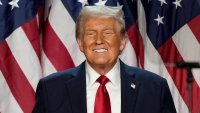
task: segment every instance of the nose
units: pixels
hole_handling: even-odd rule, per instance
[[[98,34],[96,38],[96,44],[99,45],[103,43],[103,35],[102,34]]]

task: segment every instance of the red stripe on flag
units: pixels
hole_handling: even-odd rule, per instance
[[[193,33],[197,39],[200,45],[200,15],[198,15],[198,16],[191,20],[188,24],[188,25]]]
[[[187,105],[188,107],[189,105],[188,95],[187,88],[187,71],[186,69],[182,69],[174,67],[166,66],[166,67],[174,82],[176,86],[180,93],[180,94]],[[176,47],[176,46],[172,40],[173,39],[170,39],[158,49],[158,51],[164,63],[174,63],[176,61],[183,61],[183,59],[178,50]],[[200,94],[200,93],[196,93],[200,91],[197,83],[194,81],[192,85],[193,89],[193,99],[192,109],[192,113],[198,113],[194,111],[197,111],[198,107],[196,107],[200,104],[199,102],[195,96],[197,96],[197,94]],[[195,90],[197,91],[194,91]]]
[[[144,69],[144,47],[142,38],[138,30],[138,24],[136,23],[137,24],[133,24],[132,27],[131,25],[127,31],[129,38],[130,41],[135,51],[135,53],[137,58],[138,68],[139,66],[139,62]]]
[[[46,25],[46,29],[44,38],[43,43],[43,45],[44,51],[46,55],[57,70],[58,71],[60,71],[66,69],[75,67],[75,66],[71,57],[68,51],[60,40],[59,38],[54,31],[51,26],[48,20],[47,19]]]
[[[44,6],[40,5],[38,8],[38,12],[39,20],[39,31],[42,32],[44,24]]]
[[[32,18],[34,19],[31,19],[22,26],[23,29],[27,37],[35,51],[37,55],[39,60],[40,60],[41,55],[40,50],[40,41],[39,30],[37,26],[37,23],[36,18]]]
[[[35,93],[32,87],[27,79],[19,66],[16,61],[8,46],[6,42],[4,41],[5,42],[1,42],[0,47],[0,68],[9,87],[12,93],[19,105],[23,111],[25,113],[31,113],[34,105],[35,103]]]
[[[140,49],[139,47],[140,52],[139,53],[140,63],[143,69],[144,67],[144,45],[142,37],[140,33],[137,35],[139,35],[138,39],[139,37],[139,43],[140,47],[139,45]]]
[[[192,85],[192,113],[200,113],[200,88],[196,82],[195,81]]]

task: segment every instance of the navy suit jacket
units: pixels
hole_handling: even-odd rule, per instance
[[[127,66],[127,65],[120,61],[121,75],[121,113],[176,113],[175,107],[172,98],[168,85],[166,80],[157,75],[147,71],[140,69],[132,67]],[[32,113],[87,113],[86,90],[86,80],[85,63],[82,64],[75,68],[53,74],[41,79],[38,85],[36,95],[36,104]],[[135,88],[131,87],[131,84],[135,84]]]

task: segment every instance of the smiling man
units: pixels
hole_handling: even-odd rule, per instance
[[[100,74],[105,74],[112,69],[116,63],[119,55],[125,46],[125,38],[124,23],[121,19],[117,19],[117,14],[116,16],[106,15],[101,14],[101,12],[95,14],[91,13],[96,10],[103,10],[106,12],[104,8],[100,9],[101,7],[98,9],[96,9],[96,6],[94,6],[92,11],[89,13],[84,15],[80,15],[80,20],[79,18],[80,23],[77,23],[77,34],[77,40],[81,51],[85,54],[87,61],[92,68]],[[85,11],[90,10],[93,8],[90,6],[91,8],[87,9],[86,7]],[[80,24],[84,21],[85,21],[85,23],[81,25]],[[123,12],[119,12],[117,13],[121,13]],[[82,25],[83,29],[81,27]],[[118,23],[123,23],[121,24]]]
[[[169,88],[165,79],[157,75],[147,71],[133,67],[128,66],[119,59],[119,56],[125,47],[126,41],[125,23],[123,17],[123,12],[120,7],[92,6],[86,6],[81,12],[76,23],[76,37],[80,49],[84,54],[87,60],[75,68],[55,73],[40,80],[37,89],[36,98],[36,104],[33,113],[176,113],[176,112]]]

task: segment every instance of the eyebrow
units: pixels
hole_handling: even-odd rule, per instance
[[[89,29],[85,29],[85,31],[94,31],[96,30]]]

